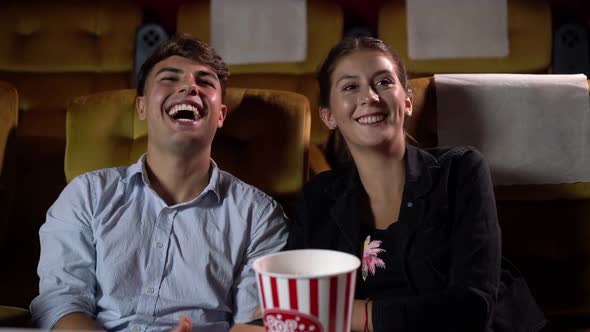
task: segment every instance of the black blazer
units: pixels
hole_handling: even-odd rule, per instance
[[[375,331],[537,331],[545,325],[545,320],[518,271],[511,266],[504,271],[502,267],[501,234],[497,218],[493,189],[488,168],[480,153],[470,147],[422,149],[407,145],[405,157],[406,179],[399,219],[399,249],[404,259],[402,272],[413,294],[409,297],[380,299],[373,302],[373,326]],[[358,198],[363,188],[356,169],[352,166],[325,172],[313,178],[304,188],[297,210],[297,217],[290,227],[289,248],[316,248],[337,250],[361,256],[362,240],[359,235],[360,225]]]

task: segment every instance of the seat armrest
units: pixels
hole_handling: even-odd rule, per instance
[[[0,327],[26,327],[31,326],[30,321],[31,316],[28,310],[23,308],[8,306],[0,306]]]
[[[10,134],[15,127],[16,129],[18,118],[18,96],[16,88],[7,82],[0,81],[0,173],[1,175],[4,158],[6,145]]]

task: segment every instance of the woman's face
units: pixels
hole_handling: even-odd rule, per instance
[[[345,56],[338,61],[331,77],[330,100],[329,107],[320,109],[320,115],[322,119],[329,128],[338,127],[347,143],[351,149],[388,145],[404,138],[403,124],[405,115],[411,115],[413,99],[407,93],[397,77],[394,63],[390,57],[379,51],[365,50],[355,52]]]

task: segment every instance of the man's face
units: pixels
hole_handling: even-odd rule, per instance
[[[140,119],[147,121],[148,139],[148,150],[157,150],[163,153],[181,154],[203,148],[210,149],[212,141],[217,129],[222,127],[228,109],[222,102],[222,90],[220,82],[216,74],[209,67],[192,60],[179,56],[171,56],[156,64],[147,76],[144,91],[144,96],[137,97],[136,108]]]

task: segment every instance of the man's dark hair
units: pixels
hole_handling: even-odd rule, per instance
[[[148,59],[142,65],[138,74],[137,85],[137,92],[138,96],[143,96],[145,87],[146,80],[150,72],[156,64],[172,56],[179,56],[193,60],[203,65],[210,67],[215,73],[219,79],[222,90],[222,97],[225,93],[226,83],[230,73],[226,64],[212,47],[188,34],[179,34],[174,36],[158,47]]]

